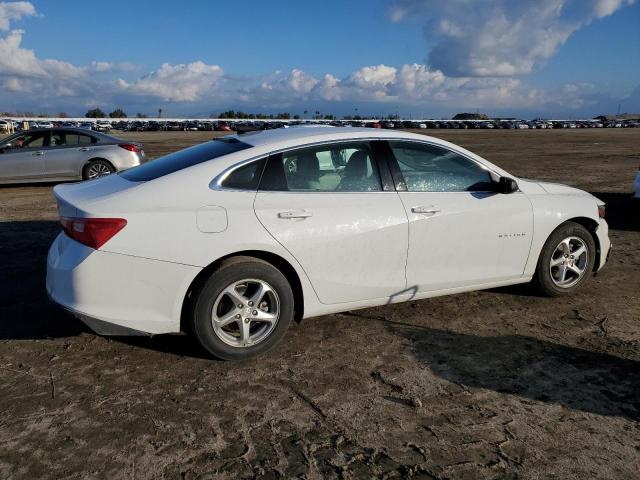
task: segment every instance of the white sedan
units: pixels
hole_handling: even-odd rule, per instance
[[[571,294],[606,263],[610,247],[603,203],[590,194],[571,187],[518,178],[465,149],[438,139],[404,132],[353,128],[290,128],[229,136],[185,149],[115,175],[82,184],[58,185],[54,189],[63,228],[48,254],[47,285],[49,296],[101,334],[156,334],[185,331],[191,334],[214,356],[225,359],[246,359],[269,349],[282,338],[291,320],[398,302],[534,281],[550,296]]]

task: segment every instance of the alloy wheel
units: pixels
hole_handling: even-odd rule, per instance
[[[112,173],[110,169],[105,165],[101,163],[96,163],[89,166],[87,170],[87,178],[92,179],[99,178],[110,175]]]
[[[589,261],[589,252],[586,244],[584,240],[576,236],[572,236],[564,239],[557,245],[551,257],[549,265],[549,270],[553,283],[560,288],[570,288],[580,281],[586,272]]]
[[[222,290],[215,300],[211,314],[211,321],[214,332],[223,342],[234,347],[244,348],[256,345],[266,339],[273,331],[279,318],[280,312],[280,303],[277,293],[267,282],[257,279],[244,279],[232,283]]]

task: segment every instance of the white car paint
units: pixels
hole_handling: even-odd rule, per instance
[[[496,176],[515,177],[484,159],[456,145],[432,137],[396,131],[353,128],[289,128],[253,133],[236,137],[253,147],[208,161],[147,182],[130,182],[118,174],[87,183],[57,186],[54,190],[61,216],[126,218],[127,225],[96,251],[60,233],[48,252],[47,290],[52,299],[83,319],[92,319],[146,333],[179,332],[181,310],[188,291],[198,273],[221,258],[245,252],[260,252],[278,256],[290,265],[299,279],[304,300],[304,318],[347,310],[531,281],[542,246],[553,230],[567,220],[579,217],[594,223],[600,251],[598,270],[604,265],[610,246],[606,221],[598,216],[599,200],[582,190],[516,178],[520,191],[511,194],[376,192],[257,192],[226,189],[220,185],[230,170],[273,153],[305,145],[359,139],[382,140],[391,139],[423,142],[447,148],[476,162]],[[312,217],[278,218],[280,212],[313,213]]]

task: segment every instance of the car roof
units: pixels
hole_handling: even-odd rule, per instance
[[[110,135],[106,135],[100,132],[94,131],[88,131],[87,129],[71,127],[56,127],[54,128],[36,128],[18,132],[13,135],[23,135],[33,133],[46,132],[50,132],[50,133],[63,131],[66,132],[70,132],[87,135],[91,136],[96,137],[104,141],[109,141],[116,142],[120,140]]]
[[[441,144],[448,143],[436,138],[397,130],[387,130],[367,128],[349,127],[308,126],[292,127],[258,131],[235,135],[238,140],[256,147],[273,147],[282,148],[318,142],[367,138],[386,138],[418,140]]]

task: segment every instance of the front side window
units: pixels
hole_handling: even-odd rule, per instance
[[[48,132],[36,132],[32,133],[27,133],[19,135],[11,139],[9,143],[8,148],[12,150],[30,148],[39,148],[44,146],[45,142]]]
[[[492,179],[489,171],[467,158],[450,150],[438,146],[409,142],[396,142],[389,142],[391,149],[406,183],[408,191],[421,192],[447,192],[486,191],[491,189]]]
[[[184,149],[122,172],[118,175],[130,181],[149,181],[204,162],[226,155],[250,148],[252,146],[233,138],[221,138],[198,145]]]
[[[339,143],[293,150],[271,157],[260,186],[261,190],[293,191],[326,192],[358,192],[381,191],[380,177],[369,142],[354,142],[352,143]]]

